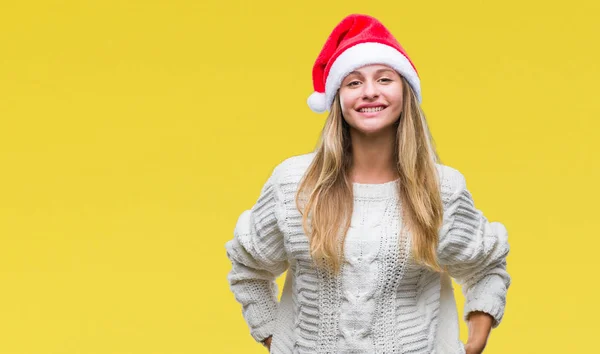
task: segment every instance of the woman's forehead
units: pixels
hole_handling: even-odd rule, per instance
[[[384,72],[390,72],[399,75],[393,68],[387,65],[383,64],[369,64],[355,69],[346,76],[355,75],[361,75],[378,74]]]

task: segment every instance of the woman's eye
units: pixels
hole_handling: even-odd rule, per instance
[[[353,81],[349,83],[348,82],[348,86],[354,86],[360,83],[358,82],[360,81]]]
[[[389,82],[393,81],[392,80],[387,78],[383,78],[381,79],[380,80],[380,81]]]

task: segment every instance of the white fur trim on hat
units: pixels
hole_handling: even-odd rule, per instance
[[[325,100],[324,104],[327,109],[331,106],[335,95],[345,77],[351,72],[360,67],[372,64],[382,64],[390,66],[405,78],[411,86],[414,91],[419,103],[421,103],[421,97],[420,80],[416,72],[409,61],[404,55],[394,48],[384,44],[373,42],[367,42],[358,44],[347,49],[341,54],[337,58],[331,67],[325,85]]]
[[[308,98],[307,103],[311,110],[317,113],[322,113],[326,111],[327,110],[326,101],[326,97],[324,93],[317,92],[313,92]]]

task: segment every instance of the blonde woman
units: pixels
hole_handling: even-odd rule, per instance
[[[275,166],[254,206],[240,215],[234,230],[234,238],[225,245],[232,267],[227,278],[253,338],[267,347],[271,353],[481,353],[486,345],[490,331],[501,323],[511,279],[506,269],[506,257],[509,251],[506,228],[500,222],[490,222],[475,206],[463,175],[456,169],[440,164],[421,107],[420,81],[415,67],[400,44],[377,19],[363,15],[349,15],[335,27],[314,64],[313,73],[314,92],[308,99],[309,108],[317,112],[330,111],[315,152],[290,157]],[[451,278],[457,279],[465,296],[464,318],[469,328],[468,342],[464,345],[459,338],[459,325]],[[281,300],[277,300],[278,291],[275,278],[288,270]]]

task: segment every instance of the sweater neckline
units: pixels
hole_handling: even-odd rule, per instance
[[[362,183],[352,182],[354,198],[367,199],[382,199],[397,197],[398,189],[397,183],[399,182],[400,178],[391,181],[382,183]]]

